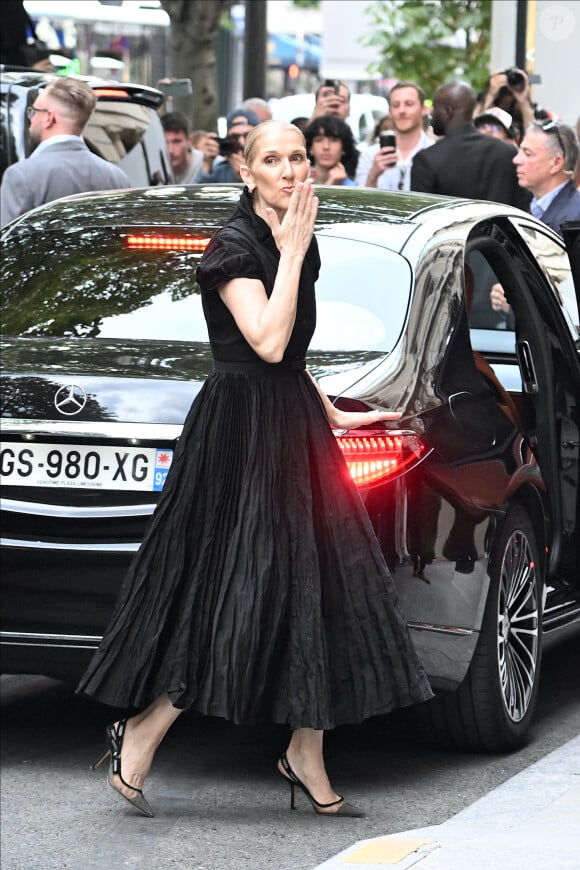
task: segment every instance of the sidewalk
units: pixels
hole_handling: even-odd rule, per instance
[[[530,866],[540,867],[544,870],[578,870],[580,866],[580,735],[503,784],[443,824],[361,841],[318,866],[313,870],[384,870],[388,866],[403,870],[495,870],[503,866],[512,870],[529,870]]]

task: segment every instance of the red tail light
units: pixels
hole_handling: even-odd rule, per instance
[[[120,99],[124,98],[129,99],[129,94],[126,89],[116,88],[111,88],[101,87],[93,89],[95,95],[100,98],[111,98]]]
[[[403,433],[393,434],[362,433],[358,435],[350,433],[346,435],[337,435],[337,441],[342,450],[352,478],[359,488],[366,488],[383,482],[387,479],[401,474],[423,459],[428,451],[426,444],[416,435]]]
[[[152,250],[187,250],[195,252],[203,252],[209,243],[210,239],[206,237],[202,238],[184,237],[152,236],[145,236],[131,235],[126,237],[125,242],[126,247],[131,249]]]

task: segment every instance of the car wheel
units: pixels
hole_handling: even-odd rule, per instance
[[[541,564],[533,526],[525,510],[518,506],[510,511],[494,545],[489,565],[490,586],[479,640],[467,675],[457,692],[442,694],[426,704],[420,706],[423,731],[427,725],[429,737],[450,748],[472,751],[502,752],[512,750],[524,744],[527,738],[538,692],[542,641],[542,591]]]

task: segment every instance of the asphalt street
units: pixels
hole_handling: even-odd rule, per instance
[[[327,763],[337,789],[368,813],[365,819],[329,819],[317,817],[304,799],[294,813],[289,811],[289,791],[275,770],[276,755],[286,746],[287,730],[279,727],[240,728],[219,720],[182,716],[161,747],[145,792],[156,813],[154,820],[142,817],[106,787],[106,770],[91,773],[88,768],[103,746],[103,728],[115,713],[73,696],[70,687],[44,678],[4,676],[1,681],[2,731],[2,870],[112,870],[129,867],[150,870],[312,870],[362,840],[443,824],[576,737],[580,724],[580,642],[572,641],[546,655],[532,741],[520,751],[506,755],[455,754],[414,742],[409,734],[401,733],[393,717],[385,717],[327,735]]]

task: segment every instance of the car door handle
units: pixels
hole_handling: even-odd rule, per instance
[[[531,349],[528,341],[522,340],[517,342],[517,353],[524,389],[526,393],[533,393],[535,394],[539,392],[539,388]]]

